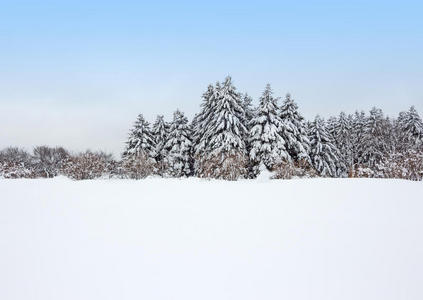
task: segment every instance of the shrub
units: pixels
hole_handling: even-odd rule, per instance
[[[61,171],[65,163],[69,157],[69,153],[65,149],[61,147],[57,147],[53,148],[46,146],[39,146],[33,149],[32,163],[35,173],[37,177],[44,177],[51,178],[57,176]]]
[[[110,177],[110,170],[113,163],[111,155],[100,152],[95,152],[87,151],[82,153],[75,155],[69,157],[64,165],[63,169],[63,173],[70,178],[77,180],[93,179],[98,178],[105,176]]]
[[[30,155],[25,151],[19,148],[15,147],[10,147],[0,151],[0,177],[7,178],[35,178],[35,173],[32,167],[31,162]]]
[[[284,162],[276,166],[274,169],[275,174],[274,179],[282,179],[303,178],[309,178],[318,177],[318,173],[309,163],[305,161],[291,162],[284,161]]]
[[[141,179],[151,175],[155,172],[155,161],[146,155],[140,154],[139,155],[133,156],[128,157],[123,160],[122,165],[125,174],[127,178],[136,179]]]
[[[226,155],[223,157],[211,156],[200,163],[201,169],[200,177],[213,178],[217,179],[232,180],[230,181],[236,180],[240,178],[246,178],[248,174],[247,165],[247,159],[245,155],[239,154],[232,154],[230,155]]]

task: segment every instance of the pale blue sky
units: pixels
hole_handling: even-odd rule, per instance
[[[292,93],[305,117],[310,118],[319,113],[324,116],[362,109],[366,110],[376,105],[392,116],[414,104],[423,115],[423,4],[419,1],[189,1],[70,1],[17,1],[0,1],[0,148],[11,144],[30,148],[35,144],[63,145],[73,150],[102,149],[116,153],[120,153],[129,128],[137,115],[142,112],[151,122],[158,112],[170,118],[174,109],[180,108],[190,117],[198,110],[202,93],[209,83],[219,80],[230,74],[239,90],[257,98],[267,82],[271,83],[277,95],[282,96],[287,92]]]

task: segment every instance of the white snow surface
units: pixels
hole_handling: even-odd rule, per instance
[[[232,299],[285,299],[360,300],[423,299],[423,182],[362,179],[322,179],[224,182],[193,179],[171,179],[71,181],[65,178],[30,180],[0,180],[0,299],[6,300],[155,299],[212,300]]]

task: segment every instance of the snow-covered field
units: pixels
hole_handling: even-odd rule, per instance
[[[282,181],[248,181],[228,182],[218,181],[155,179],[138,181],[104,180],[76,182],[63,178],[49,180],[0,180],[0,300],[35,300],[155,299],[212,300],[232,299],[289,299],[356,300],[423,299],[423,183],[397,180],[343,179],[326,180],[322,179]]]

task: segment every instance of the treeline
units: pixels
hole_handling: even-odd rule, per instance
[[[253,107],[251,96],[237,92],[229,76],[224,81],[209,86],[203,95],[200,110],[190,123],[181,110],[175,111],[172,122],[167,122],[159,114],[152,127],[140,113],[130,133],[121,160],[117,161],[105,153],[88,151],[80,154],[71,154],[62,148],[36,147],[31,155],[18,148],[9,148],[0,152],[0,176],[7,178],[17,178],[52,177],[62,174],[74,179],[89,179],[102,177],[129,178],[140,179],[152,175],[167,177],[195,177],[235,180],[241,178],[255,178],[264,168],[273,172],[274,178],[313,177],[354,177],[399,178],[414,180],[423,180],[423,122],[414,107],[400,113],[396,119],[385,117],[381,109],[373,108],[369,113],[359,112],[348,115],[344,113],[326,120],[318,116],[313,121],[305,121],[289,93],[279,105],[280,99],[274,96],[270,85],[266,86],[257,107]]]

